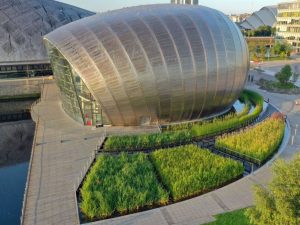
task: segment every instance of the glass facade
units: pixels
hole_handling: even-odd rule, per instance
[[[278,6],[277,25],[276,27],[277,31],[276,35],[279,37],[286,39],[288,43],[292,45],[294,51],[298,53],[300,52],[300,1],[295,1],[297,2],[283,3],[279,4]]]
[[[67,114],[75,120],[86,125],[99,125],[108,124],[108,121],[104,117],[101,107],[96,101],[78,74],[74,70],[68,62],[60,52],[53,46],[47,41],[47,47],[49,54],[55,77],[57,84],[60,90],[62,103],[63,108]]]

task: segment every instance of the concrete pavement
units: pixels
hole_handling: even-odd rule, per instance
[[[111,133],[130,132],[142,132],[137,128],[126,128],[111,127],[106,130],[102,128],[94,130],[88,127],[83,127],[66,116],[61,108],[56,85],[47,83],[44,90],[41,102],[34,107],[33,116],[38,122],[36,140],[33,150],[33,154],[27,199],[25,206],[24,224],[37,225],[78,224],[74,194],[74,185],[85,165],[99,141],[99,137],[105,132]],[[167,206],[143,212],[106,220],[99,221],[91,224],[96,225],[112,224],[159,225],[171,224],[178,225],[196,225],[212,221],[214,215],[246,207],[253,204],[252,188],[253,184],[267,184],[271,178],[270,168],[268,164],[254,173],[227,186],[195,198]],[[285,159],[291,159],[300,149],[300,138],[297,125],[300,121],[300,106],[295,105],[296,96],[266,93],[260,90],[254,85],[247,87],[257,91],[270,100],[272,104],[288,115],[292,125],[292,131],[294,141],[290,140],[285,150],[279,157]]]

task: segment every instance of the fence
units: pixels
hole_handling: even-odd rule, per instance
[[[28,170],[27,175],[26,183],[25,188],[23,199],[22,209],[21,214],[20,220],[20,224],[23,225],[24,221],[24,215],[26,207],[28,192],[28,187],[30,182],[30,178],[32,166],[33,157],[35,152],[36,140],[37,132],[40,120],[39,117],[38,112],[37,114],[34,110],[34,107],[39,103],[40,103],[42,96],[43,98],[44,84],[44,79],[43,82],[41,86],[41,97],[34,102],[31,106],[31,108],[30,110],[32,118],[35,117],[35,123],[36,121],[34,136],[31,153]]]
[[[78,207],[77,196],[77,191],[81,185],[86,175],[90,169],[98,154],[98,145],[95,150],[96,151],[93,151],[91,155],[87,160],[84,166],[79,175],[75,181],[73,188],[74,192],[74,197],[76,210],[77,224],[80,224],[80,220]],[[100,147],[104,141],[106,137],[105,133],[104,135],[100,137],[99,144]]]
[[[35,150],[36,143],[37,129],[39,125],[39,118],[37,118],[35,129],[34,137],[32,145],[32,149],[29,164],[25,188],[23,199],[22,209],[21,213],[20,224],[22,225],[24,221],[24,215],[26,207],[28,192],[28,188],[30,180],[30,176],[31,172],[33,158]]]

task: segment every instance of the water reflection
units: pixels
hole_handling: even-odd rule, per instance
[[[0,225],[19,225],[20,223],[21,210],[22,206],[23,197],[25,186],[27,176],[27,172],[29,163],[25,162],[26,163],[21,163],[14,165],[0,168],[0,200],[1,198],[0,205]]]

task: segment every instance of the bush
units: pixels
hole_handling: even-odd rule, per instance
[[[145,206],[152,206],[156,204],[165,205],[168,201],[168,194],[157,181],[153,168],[146,155],[141,153],[132,155],[128,155],[124,153],[119,156],[107,156],[101,155],[96,162],[87,176],[82,188],[80,191],[82,199],[80,206],[82,212],[89,218],[105,218],[111,216],[114,212],[124,213],[136,211]]]
[[[158,148],[174,144],[183,144],[192,141],[192,137],[189,131],[184,130],[182,131],[166,132],[162,133],[152,134],[137,135],[125,136],[113,136],[108,138],[104,145],[104,149],[108,151],[130,151],[146,149]]]
[[[268,188],[260,186],[255,186],[255,201],[256,205],[252,208],[247,209],[246,213],[250,219],[251,224],[260,225],[270,224],[275,225],[282,225],[287,224],[292,225],[296,225],[300,224],[300,181],[299,177],[300,171],[300,154],[292,162],[287,163],[282,160],[277,161],[274,165],[272,169],[273,169],[274,178],[268,186]]]
[[[292,69],[290,65],[287,65],[283,67],[280,72],[278,72],[275,76],[278,81],[282,84],[284,84],[288,83],[292,75]]]
[[[252,127],[246,129],[240,132],[235,133],[231,134],[225,134],[220,137],[217,137],[216,141],[215,146],[221,150],[224,149],[228,149],[241,154],[241,156],[250,157],[258,160],[262,163],[272,155],[278,148],[284,136],[285,124],[283,117],[276,114],[262,122]]]
[[[156,151],[150,154],[150,157],[166,187],[168,188],[175,202],[176,201],[214,189],[242,175],[244,170],[243,165],[239,162],[213,154],[207,150],[201,149],[194,145],[187,145],[184,146]]]

